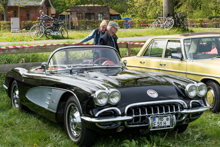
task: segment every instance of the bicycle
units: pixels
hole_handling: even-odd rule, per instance
[[[162,26],[160,27],[168,30],[169,30],[173,27],[174,23],[174,21],[173,17],[168,15],[165,17],[161,17],[158,15],[157,19],[151,24],[150,28],[157,28],[158,25]],[[164,19],[163,23],[161,23],[160,19]]]
[[[40,20],[38,24],[36,24],[30,28],[29,34],[31,38],[36,39],[43,37],[44,33],[46,37],[50,39],[51,38],[54,36],[58,36],[60,33],[63,38],[67,38],[68,36],[68,32],[64,27],[63,23],[62,22],[58,22],[57,19],[55,19],[49,16],[44,14],[42,9],[41,11],[40,9],[40,17],[38,19]],[[52,20],[52,25],[48,27],[45,22],[45,20],[46,20],[48,19]]]
[[[63,23],[58,21],[57,19],[53,19],[52,21],[53,21],[51,26],[47,27],[46,32],[46,37],[48,38],[52,38],[54,36],[58,36],[60,33],[63,38],[67,38],[68,36],[68,31],[64,28],[64,24]]]
[[[176,26],[181,28],[182,27],[184,29],[186,29],[186,25],[187,26],[185,22],[186,18],[187,17],[182,14],[185,12],[176,12],[175,15],[176,22]],[[181,15],[181,17],[178,16]]]

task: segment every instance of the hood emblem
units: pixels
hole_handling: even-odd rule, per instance
[[[150,89],[148,91],[147,89],[147,94],[151,97],[153,98],[157,98],[158,97],[158,93],[154,90]]]

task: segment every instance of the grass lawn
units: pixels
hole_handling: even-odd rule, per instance
[[[67,136],[63,125],[48,121],[47,119],[34,113],[28,113],[22,112],[16,109],[11,107],[11,102],[10,100],[2,88],[0,88],[1,93],[0,114],[0,145],[3,146],[35,146],[33,147],[40,146],[54,147],[57,146],[76,146],[73,142],[69,140]],[[97,140],[96,144],[93,146],[100,147],[110,146],[113,147],[117,146],[126,147],[168,146],[216,146],[216,147],[220,146],[219,138],[220,138],[220,114],[214,114],[210,112],[206,112],[197,120],[189,125],[188,129],[182,134],[177,134],[171,131],[167,132],[161,131],[145,133],[141,135],[140,134],[136,134],[124,132],[116,134],[100,135]],[[0,74],[0,83],[2,86],[4,78],[4,74]]]
[[[76,146],[73,142],[68,139],[63,124],[59,124],[48,121],[47,119],[34,113],[25,113],[11,107],[11,102],[1,85],[4,83],[5,74],[0,74],[0,124],[0,146],[34,146],[32,147],[41,146],[51,147],[60,146]],[[161,131],[139,134],[135,134],[124,132],[116,134],[104,135],[99,136],[95,145],[93,146],[100,147],[110,146],[113,147],[117,146],[126,147],[169,146],[207,146],[220,146],[220,114],[214,114],[210,112],[205,112],[199,119],[189,125],[188,129],[183,134],[177,134],[171,131],[167,132]],[[118,36],[120,37],[143,36],[177,34],[188,33],[178,29],[173,29],[169,31],[159,28],[157,29],[131,29],[127,30],[123,29],[119,29]],[[27,62],[42,62],[46,61],[50,53],[36,53],[34,54],[1,55],[0,56],[0,64],[6,64],[19,63],[21,60]],[[29,37],[28,33],[14,33],[6,32],[0,34],[0,42],[6,42],[33,41],[33,39]],[[88,35],[92,31],[69,31],[69,39],[81,39]],[[219,30],[206,30],[198,28],[199,29],[192,29],[192,32],[220,32]],[[136,55],[140,48],[131,49],[131,54]],[[122,55],[126,55],[127,49],[121,49]],[[47,39],[45,37],[39,40]],[[17,46],[20,43],[16,43]]]

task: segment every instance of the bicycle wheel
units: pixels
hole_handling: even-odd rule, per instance
[[[170,30],[174,25],[174,19],[173,18],[170,18],[166,19],[166,20],[164,24],[164,28],[168,30]]]
[[[45,34],[48,39],[52,39],[54,37],[50,34],[54,31],[53,30],[49,28],[48,30],[47,28]]]
[[[60,29],[61,36],[64,38],[68,38],[68,31],[62,26]]]
[[[151,24],[150,28],[157,28],[158,25],[158,21],[156,20]]]
[[[32,26],[29,32],[29,34],[31,38],[36,39],[41,38],[44,34],[44,29],[41,25],[37,24],[33,26]]]

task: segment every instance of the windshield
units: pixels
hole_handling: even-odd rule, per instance
[[[205,37],[201,38],[195,38],[185,39],[184,42],[184,46],[187,58],[191,60],[206,59],[208,59],[218,57],[220,56],[220,37]]]
[[[55,53],[50,59],[49,64],[49,70],[56,70],[69,69],[73,69],[79,67],[107,67],[115,67],[122,66],[120,59],[116,53],[116,51],[110,48],[99,48],[101,47],[95,48],[96,47],[92,48],[91,47],[85,48],[87,47],[83,48],[82,47],[78,48],[72,47],[74,48],[69,48],[60,50],[56,52]]]

